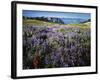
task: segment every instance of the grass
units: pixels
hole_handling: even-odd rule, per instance
[[[82,29],[86,29],[90,28],[90,23],[81,23],[79,24],[67,24],[67,26],[76,27],[80,27]]]
[[[42,26],[48,26],[57,24],[58,23],[49,22],[37,20],[33,20],[27,19],[29,20],[23,20],[23,24],[27,26],[27,25],[31,25]]]
[[[44,26],[48,27],[47,26],[53,27],[56,26],[60,27],[58,26],[62,26],[75,27],[79,27],[81,29],[85,30],[90,28],[91,23],[89,22],[85,23],[73,24],[61,24],[50,22],[43,21],[37,20],[33,20],[29,19],[25,20],[24,18],[23,23],[23,25],[26,26],[34,26],[32,25],[37,26],[44,27]],[[61,32],[64,32],[66,30],[61,30]]]

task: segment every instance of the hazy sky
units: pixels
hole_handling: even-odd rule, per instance
[[[90,13],[80,13],[66,12],[57,12],[45,11],[41,11],[27,10],[23,10],[23,16],[30,17],[43,17],[41,16],[48,17],[52,17],[65,18],[75,18],[86,19],[90,19],[91,16]]]

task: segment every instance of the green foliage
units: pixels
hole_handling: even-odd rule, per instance
[[[24,20],[23,21],[24,26],[32,26],[33,25],[42,27],[43,26],[48,26],[57,24],[58,23],[48,22],[37,20],[26,19]]]

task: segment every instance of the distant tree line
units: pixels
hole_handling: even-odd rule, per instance
[[[23,19],[26,19],[37,20],[49,22],[59,23],[60,24],[64,24],[64,23],[60,18],[52,17],[27,17],[23,16]]]

